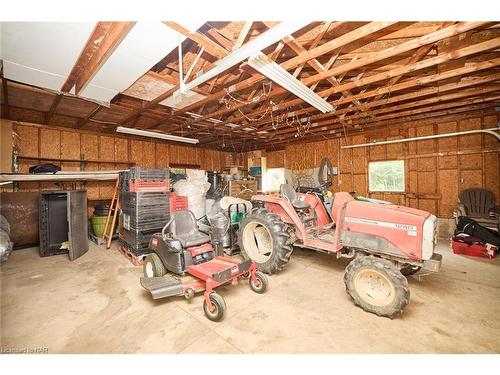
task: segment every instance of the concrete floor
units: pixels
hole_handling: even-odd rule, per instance
[[[410,277],[411,300],[402,317],[392,320],[367,313],[354,306],[344,290],[343,270],[348,262],[323,254],[296,249],[286,270],[270,278],[270,290],[264,295],[254,294],[243,280],[237,287],[229,286],[219,288],[227,303],[227,315],[221,323],[214,323],[205,318],[202,308],[202,297],[198,296],[188,303],[183,297],[153,301],[138,283],[143,267],[134,267],[113,246],[110,251],[92,244],[88,253],[71,263],[65,255],[40,258],[36,248],[15,251],[1,269],[1,347],[46,347],[50,353],[500,353],[500,257],[492,261],[451,254],[448,242],[441,242],[438,249],[444,258],[441,274]]]

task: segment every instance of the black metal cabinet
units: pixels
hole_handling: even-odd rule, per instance
[[[63,191],[46,191],[40,192],[39,199],[39,225],[40,247],[40,256],[47,256],[68,253],[70,260],[74,260],[88,251],[87,228],[88,223],[87,216],[87,195],[85,190],[65,190]],[[67,241],[67,245],[65,249],[61,249],[62,245]]]

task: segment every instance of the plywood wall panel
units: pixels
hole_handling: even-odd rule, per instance
[[[15,125],[14,130],[18,136],[19,156],[25,156],[38,157],[39,140],[38,136],[39,128],[31,126]]]
[[[318,142],[313,142],[305,144],[304,151],[304,164],[305,168],[313,168],[317,166],[315,162],[315,157],[316,149],[318,146]]]
[[[418,199],[418,208],[422,210],[427,211],[435,215],[437,215],[437,201],[432,199]]]
[[[451,217],[453,213],[453,210],[456,206],[458,198],[458,187],[457,183],[458,177],[458,171],[455,169],[449,169],[445,170],[440,170],[438,174],[439,180],[439,192],[442,198],[438,201],[439,206],[438,215],[444,217]]]
[[[436,173],[434,172],[418,172],[418,175],[417,190],[419,194],[432,194],[436,192]]]
[[[61,148],[60,135],[61,131],[50,129],[45,129],[41,128],[40,131],[40,156],[50,158],[60,158]]]
[[[418,173],[415,171],[410,171],[408,174],[407,184],[408,188],[408,192],[413,193],[417,193],[418,191],[417,183],[418,181]]]
[[[143,145],[142,141],[133,139],[133,140],[129,141],[131,142],[130,147],[130,161],[136,163],[136,166],[141,166],[143,163]]]
[[[407,167],[409,171],[416,171],[418,168],[418,159],[416,158],[409,158],[411,159],[407,159],[405,164],[407,164]]]
[[[93,134],[87,134],[83,133],[81,136],[81,148],[80,152],[83,158],[89,160],[97,160],[99,155],[98,154],[98,136]]]
[[[488,172],[484,175],[485,179],[485,188],[491,191],[495,194],[497,201],[500,201],[500,183],[499,185],[500,177],[500,162],[498,153],[489,153],[484,155],[484,159],[485,169]]]
[[[341,149],[340,152],[340,161],[339,165],[340,167],[341,173],[352,172],[352,163],[353,165],[352,154],[353,150],[349,148],[345,149]]]
[[[168,145],[164,143],[157,143],[156,146],[156,163],[155,167],[158,168],[167,168],[169,165],[169,160]]]
[[[61,158],[66,159],[80,159],[80,134],[76,132],[61,131]]]
[[[334,166],[338,166],[339,164],[339,142],[338,138],[333,140],[328,140],[328,156]],[[286,159],[287,155],[285,152],[285,157]]]
[[[369,147],[369,156],[370,160],[374,161],[381,160],[387,160],[386,153],[386,146],[384,145],[378,145],[380,146],[375,146]]]
[[[461,169],[468,169],[477,170],[481,169],[482,165],[482,155],[480,154],[469,154],[467,155],[460,155],[459,158],[459,164]]]
[[[114,161],[115,150],[114,139],[113,137],[107,136],[100,136],[99,139],[99,160],[106,161]]]
[[[494,149],[498,147],[498,142],[496,138],[494,136],[485,134],[484,136],[483,134],[483,147],[486,149]],[[497,126],[498,120],[497,116],[485,116],[483,119],[483,129],[496,128]]]
[[[439,152],[453,151],[457,149],[458,142],[458,138],[455,136],[452,137],[440,138],[437,140],[438,144],[438,148]],[[457,122],[448,122],[446,123],[442,123],[437,126],[438,134],[443,134],[457,132]]]
[[[400,194],[389,193],[385,193],[384,196],[383,200],[390,202],[396,205],[400,205],[404,199],[402,195]]]
[[[421,154],[432,153],[435,151],[434,148],[434,140],[430,139],[432,140],[422,140],[416,141],[417,147],[417,153]],[[416,136],[420,137],[421,136],[433,135],[434,134],[434,130],[433,125],[425,125],[427,126],[423,126],[416,128]]]
[[[285,151],[276,151],[272,152],[269,152],[267,156],[267,167],[270,168],[283,168],[285,165]]]
[[[435,157],[427,157],[425,158],[418,158],[417,161],[417,170],[420,171],[433,171],[435,170],[436,162]]]
[[[120,138],[116,137],[114,139],[114,160],[117,161],[124,162],[128,162],[128,140],[124,138]]]
[[[156,153],[155,148],[155,144],[154,142],[144,141],[143,144],[143,152],[142,165],[140,166],[147,168],[154,168],[155,166],[155,159]]]
[[[460,173],[460,179],[459,192],[460,192],[466,189],[473,188],[482,188],[482,176],[478,171],[470,170],[461,170]]]
[[[449,156],[442,156],[438,157],[438,167],[441,169],[457,168],[457,162],[458,158],[457,155],[451,155]]]
[[[367,161],[365,157],[363,156],[354,156],[352,162],[352,173],[357,174],[359,174],[366,173],[367,165]]]
[[[319,166],[320,163],[323,158],[329,157],[328,146],[328,142],[329,141],[326,140],[322,141],[316,142],[316,146],[314,164],[315,166]]]
[[[366,175],[364,174],[360,174],[358,175],[354,174],[353,177],[353,190],[357,192],[356,193],[360,195],[367,196],[368,192],[366,180]]]
[[[343,173],[340,175],[340,179],[341,185],[340,183],[339,190],[342,191],[346,191],[348,192],[355,191],[353,187],[352,180],[352,174],[348,173]]]
[[[481,141],[482,137],[481,134],[473,135],[463,135],[459,137],[458,142],[460,150],[476,150],[481,148]],[[459,131],[477,130],[481,128],[481,118],[474,118],[472,119],[467,119],[459,121]]]

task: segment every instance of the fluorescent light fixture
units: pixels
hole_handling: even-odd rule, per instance
[[[279,65],[260,52],[248,58],[248,64],[259,72],[308,103],[323,113],[333,111],[333,106],[314,92]]]
[[[192,89],[218,75],[226,70],[243,61],[267,47],[275,43],[310,23],[306,21],[297,21],[295,22],[283,22],[266,31],[243,45],[215,63],[215,67],[186,84],[184,86],[185,91]]]
[[[116,128],[116,132],[147,137],[163,139],[176,142],[180,142],[194,144],[200,143],[198,139],[183,137],[167,134],[137,129],[132,128],[128,128],[120,126]]]

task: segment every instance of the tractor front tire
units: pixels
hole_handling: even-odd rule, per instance
[[[286,226],[279,216],[269,212],[263,208],[256,208],[249,214],[245,218],[241,223],[238,235],[239,246],[242,254],[245,259],[250,259],[256,263],[257,269],[265,273],[270,274],[281,271],[288,262],[290,258],[293,249],[289,242],[290,236],[286,230]]]
[[[144,277],[163,277],[166,273],[166,269],[158,255],[156,253],[152,253],[147,255],[144,259],[143,268]]]
[[[405,307],[409,303],[410,295],[407,279],[401,274],[398,267],[388,260],[372,256],[363,256],[365,255],[354,258],[347,267],[344,276],[344,280],[347,292],[353,300],[355,304],[364,310],[375,314],[381,316],[392,318],[401,313]]]

